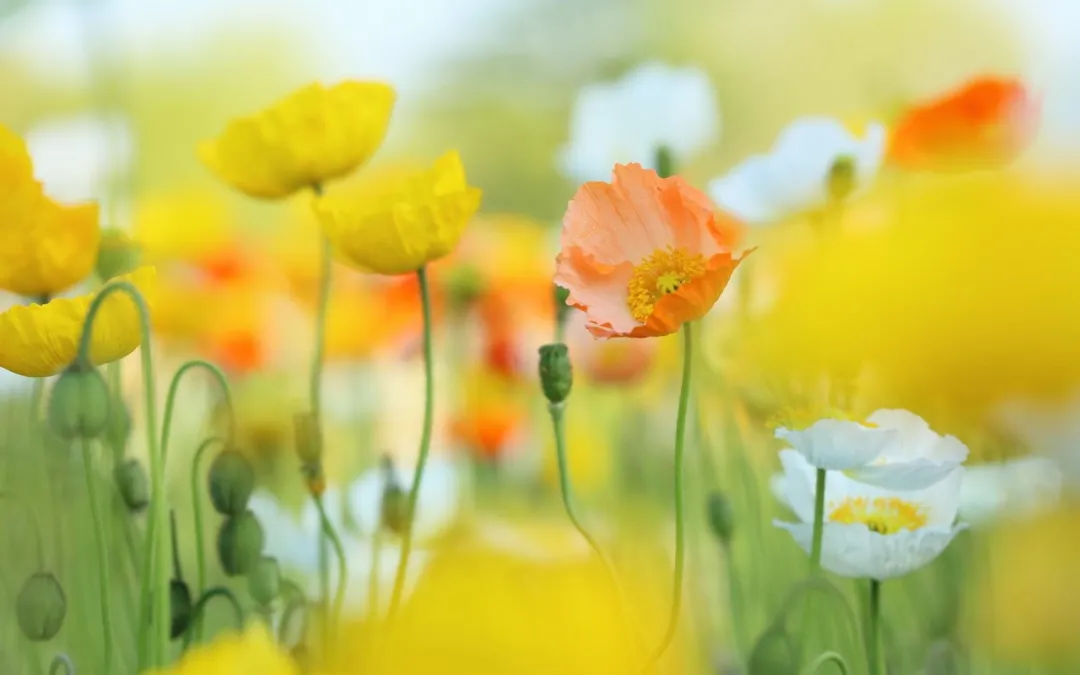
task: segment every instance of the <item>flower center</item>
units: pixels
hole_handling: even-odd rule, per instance
[[[862,497],[848,497],[838,505],[829,503],[829,521],[846,524],[863,523],[872,531],[887,535],[897,533],[902,530],[917,530],[927,525],[927,517],[920,506],[895,497],[867,499]]]
[[[654,310],[656,302],[665,295],[676,292],[682,285],[705,274],[705,258],[702,254],[692,255],[680,248],[668,247],[667,249],[657,250],[634,267],[633,273],[628,285],[628,306],[634,319],[640,323],[645,323]]]

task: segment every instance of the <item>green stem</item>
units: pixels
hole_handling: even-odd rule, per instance
[[[821,568],[822,543],[823,539],[826,484],[827,473],[825,469],[818,468],[816,474],[815,503],[814,520],[812,536],[812,546],[810,559],[811,565],[811,572],[816,574]]]
[[[367,613],[367,619],[368,623],[373,625],[378,618],[379,612],[379,560],[382,537],[382,528],[377,526],[375,531],[371,539],[371,551],[370,570],[368,582]]]
[[[95,533],[97,561],[98,566],[101,619],[103,624],[104,673],[112,673],[113,646],[110,576],[108,546],[104,526],[99,492],[93,469],[93,458],[90,439],[83,437],[81,443],[85,475]]]
[[[745,627],[748,621],[743,594],[742,587],[739,582],[734,554],[730,543],[724,543],[722,547],[725,559],[729,593],[729,606],[731,615],[732,629],[735,640],[735,645],[740,661],[747,656],[747,639]]]
[[[855,614],[843,593],[834,585],[822,576],[813,576],[795,584],[784,599],[778,614],[778,620],[784,622],[781,624],[786,626],[786,617],[795,606],[796,601],[803,595],[813,590],[818,590],[837,599],[841,605],[849,625],[854,633],[858,632],[858,623]]]
[[[282,592],[288,592],[291,596],[283,611],[278,630],[278,643],[284,645],[288,636],[288,631],[293,614],[299,609],[307,607],[308,602],[302,591],[292,581],[282,581]]]
[[[869,612],[866,634],[866,652],[868,663],[868,675],[878,675],[880,671],[879,638],[879,629],[881,609],[880,604],[881,581],[871,578],[870,583]]]
[[[19,506],[23,509],[27,519],[33,528],[37,569],[41,571],[45,570],[45,560],[40,523],[36,512],[31,504],[27,501],[11,492],[5,491],[0,491],[0,500],[6,499]]]
[[[149,599],[153,609],[153,622],[147,622],[143,616],[139,623],[140,631],[150,631],[150,664],[140,657],[139,668],[140,672],[150,666],[162,665],[157,661],[165,655],[169,639],[170,622],[168,602],[169,588],[168,570],[164,562],[167,558],[169,544],[166,530],[165,467],[164,458],[158,450],[155,393],[149,311],[145,301],[135,286],[129,281],[115,281],[105,286],[93,299],[87,313],[79,346],[77,360],[90,364],[90,350],[93,322],[104,301],[113,293],[122,292],[127,294],[136,305],[140,319],[141,353],[146,416],[147,446],[150,459],[152,499],[148,527],[156,527],[151,537],[149,530],[145,548],[144,571],[154,570],[154,574],[143,574],[141,600],[142,614]],[[162,563],[155,567],[151,566],[154,558]]]
[[[329,618],[330,626],[336,626],[343,609],[348,579],[347,559],[341,541],[328,516],[322,496],[318,495],[314,497],[318,509],[323,533],[333,546],[338,562],[339,581],[336,589],[332,613]]]
[[[68,654],[60,653],[55,656],[51,663],[48,673],[54,675],[61,671],[66,675],[76,675],[76,669]]]
[[[848,675],[849,669],[845,661],[839,653],[828,651],[821,654],[803,671],[805,675],[813,675],[826,663],[830,662],[834,663],[843,675]]]
[[[646,673],[658,662],[674,639],[681,611],[682,594],[685,560],[685,547],[684,462],[684,447],[686,420],[690,397],[693,349],[692,324],[688,323],[683,326],[684,348],[682,379],[676,425],[676,432],[674,454],[674,480],[676,537],[674,577],[671,604],[667,626],[663,638],[646,667]]]
[[[603,552],[599,544],[584,526],[577,515],[574,503],[567,459],[564,416],[566,402],[561,403],[550,403],[548,407],[554,432],[560,488],[564,509],[573,526],[586,541],[601,563],[616,594],[628,633],[632,636],[638,651],[643,651],[643,638],[630,616],[629,603],[614,567]]]
[[[226,443],[225,439],[218,437],[211,437],[204,440],[197,449],[192,462],[191,473],[191,488],[195,533],[197,576],[196,592],[199,596],[204,592],[206,581],[206,569],[202,496],[200,494],[200,485],[202,484],[200,468],[202,458],[208,448],[215,443]],[[202,625],[201,618],[197,618],[194,623],[195,638],[200,641],[202,637]]]
[[[416,509],[430,447],[433,426],[434,408],[434,368],[431,308],[426,270],[422,268],[417,271],[420,291],[423,317],[423,342],[425,377],[425,403],[423,427],[418,457],[409,494],[406,518],[401,547],[388,614],[390,618],[394,617],[398,609],[403,593],[408,562],[413,542],[413,528]]]
[[[193,635],[192,627],[196,619],[200,618],[205,610],[207,604],[217,596],[227,600],[234,610],[235,626],[238,631],[243,628],[244,620],[244,612],[238,599],[228,588],[221,586],[211,588],[201,594],[192,609],[192,622],[189,626],[185,636],[183,648],[185,650],[190,646]]]
[[[225,374],[216,365],[204,360],[192,360],[183,364],[178,368],[171,381],[166,397],[162,426],[160,447],[163,462],[167,461],[169,441],[176,398],[179,388],[185,374],[194,369],[205,369],[219,385],[229,414],[229,429],[228,438],[232,439],[235,431],[235,418],[230,388]]]
[[[319,281],[314,331],[314,341],[310,374],[309,391],[310,411],[313,419],[314,431],[321,441],[322,426],[321,411],[321,395],[325,345],[325,331],[332,283],[333,259],[333,247],[329,239],[324,235],[320,235]],[[318,538],[318,561],[322,607],[325,618],[329,601],[330,588],[329,573],[329,559],[325,532],[320,531]],[[322,194],[322,184],[316,183],[311,186],[313,192],[317,198]]]

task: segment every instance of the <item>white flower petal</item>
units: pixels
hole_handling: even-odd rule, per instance
[[[816,467],[834,470],[846,470],[862,467],[874,461],[897,439],[897,433],[893,430],[867,427],[855,422],[832,419],[821,419],[805,430],[776,429],[776,437],[786,441],[796,450],[803,454],[809,463]]]
[[[1054,508],[1060,501],[1063,488],[1064,476],[1057,463],[1047,458],[1032,456],[1004,462],[974,466],[966,469],[960,493],[960,516],[962,520],[977,525],[1003,519],[1024,519]]]
[[[456,516],[460,492],[456,468],[452,462],[440,458],[432,457],[427,464],[418,500],[414,532],[417,539],[424,539],[433,536],[446,528]],[[361,534],[369,536],[375,533],[381,521],[381,511],[384,482],[383,468],[368,470],[348,487],[348,496],[350,512]],[[397,484],[407,492],[412,484],[413,468],[396,466],[394,470]]]
[[[773,202],[772,196],[776,179],[773,173],[773,164],[767,157],[759,156],[748,160],[734,169],[724,176],[713,180],[708,187],[711,198],[716,204],[749,225],[762,225],[771,223],[780,217],[781,213]]]

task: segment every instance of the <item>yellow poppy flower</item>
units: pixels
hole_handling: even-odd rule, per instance
[[[55,299],[43,305],[14,306],[0,314],[0,367],[17,374],[29,377],[45,377],[57,374],[75,359],[85,318],[95,294],[89,294],[80,297]],[[130,354],[141,342],[139,318],[135,305],[126,295],[113,293],[104,303],[95,319],[90,350],[91,361],[96,365],[112,362]],[[144,267],[117,279],[130,281],[144,293],[153,283],[156,274],[152,267]]]
[[[227,634],[206,645],[194,648],[185,654],[178,663],[165,670],[153,671],[158,675],[232,675],[240,673],[258,673],[262,675],[299,675],[300,671],[297,665],[274,641],[263,624],[254,622],[241,634]]]
[[[57,294],[81,281],[89,275],[95,265],[100,236],[97,204],[67,206],[56,203],[44,194],[41,184],[34,180],[30,158],[22,141],[8,130],[0,126],[0,288],[25,296],[38,298]]]
[[[330,87],[315,83],[300,89],[257,115],[232,121],[217,139],[203,143],[198,150],[203,163],[234,188],[256,198],[275,199],[286,197],[301,189],[344,176],[366,162],[380,146],[386,133],[396,96],[393,87],[379,82],[346,81]]]
[[[314,208],[322,224],[323,231],[333,244],[340,260],[359,269],[389,275],[412,273],[432,261],[447,255],[455,248],[468,222],[479,207],[481,190],[468,185],[460,157],[455,150],[437,160],[430,169],[402,176],[390,176],[350,195],[333,196],[317,200]]]

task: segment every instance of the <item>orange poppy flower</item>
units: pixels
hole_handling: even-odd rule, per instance
[[[504,455],[519,432],[523,430],[527,422],[526,390],[521,381],[505,377],[496,371],[486,368],[480,368],[466,374],[459,392],[460,407],[450,421],[450,435],[467,450],[484,460],[496,460]],[[533,394],[530,386],[527,395]]]
[[[596,337],[654,337],[676,332],[684,323],[702,318],[719,298],[741,258],[733,255],[741,227],[731,216],[718,212],[703,193],[687,184],[681,177],[662,178],[637,164],[615,165],[612,183],[586,182],[570,202],[563,223],[560,252],[556,260],[555,282],[569,291],[568,304],[586,312],[588,330]]]
[[[1011,163],[1028,146],[1035,134],[1040,107],[1018,80],[983,76],[943,97],[913,108],[901,118],[892,135],[889,151],[889,161],[904,168],[938,171],[962,171],[999,168]]]

